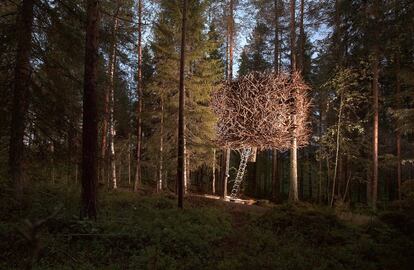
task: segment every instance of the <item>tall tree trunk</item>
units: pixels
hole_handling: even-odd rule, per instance
[[[188,0],[182,0],[182,20],[181,41],[180,64],[179,96],[179,108],[178,131],[178,153],[177,176],[178,198],[178,207],[183,208],[184,189],[185,167],[184,163],[185,161],[185,120],[184,116],[185,106],[185,87],[184,83],[185,77],[185,63],[186,35],[187,11]]]
[[[234,0],[230,0],[228,8],[227,24],[228,56],[227,55],[228,62],[227,69],[226,67],[227,72],[226,76],[228,81],[232,81],[233,77],[233,64],[234,42]],[[227,195],[227,186],[229,174],[230,163],[231,153],[231,149],[224,149],[224,153],[223,156],[224,160],[223,164],[222,183],[222,193],[221,195],[224,199]]]
[[[291,52],[290,57],[291,71],[292,73],[296,71],[297,69],[296,48],[296,31],[295,12],[295,6],[296,8],[295,0],[290,0],[290,26],[289,24],[290,30],[290,40]]]
[[[163,160],[164,142],[163,138],[164,134],[164,102],[162,97],[161,100],[161,112],[160,131],[160,143],[159,152],[158,177],[158,181],[157,188],[158,192],[162,191],[163,189]]]
[[[31,77],[31,66],[30,61],[32,45],[32,36],[33,14],[34,0],[23,0],[17,20],[18,31],[17,40],[17,49],[15,62],[14,87],[11,123],[9,153],[9,172],[12,186],[14,186],[17,200],[21,202],[23,190],[23,170],[24,148],[24,137],[26,122],[26,117],[29,104],[29,100]]]
[[[402,177],[401,162],[402,159],[401,154],[401,132],[400,132],[398,124],[397,123],[396,134],[395,132],[396,139],[397,161],[397,192],[398,200],[401,200],[401,180],[402,182],[401,175]],[[396,87],[397,109],[401,109],[401,98],[400,93],[401,89],[400,74],[400,57],[399,48],[397,49],[396,62]]]
[[[373,91],[373,154],[372,158],[373,160],[372,185],[371,190],[372,196],[371,194],[372,206],[375,211],[376,210],[378,186],[378,138],[379,116],[379,107],[378,103],[379,89],[378,81],[379,77],[379,64],[378,53],[375,53],[372,67],[373,77],[372,89]]]
[[[304,67],[305,47],[305,40],[304,21],[304,0],[301,0],[300,3],[300,27],[299,25],[300,31],[300,40],[299,47],[300,45],[299,52],[299,70],[303,75],[304,71]]]
[[[142,148],[142,114],[143,98],[142,65],[142,0],[138,0],[138,58],[137,91],[137,97],[138,99],[136,112],[137,126],[137,132],[136,137],[137,135],[136,152],[136,166],[134,186],[134,191],[138,191],[141,184],[141,154]]]
[[[379,119],[379,56],[379,39],[378,26],[374,26],[374,40],[372,68],[373,78],[372,84],[373,100],[373,147],[372,158],[373,166],[371,188],[371,197],[372,207],[376,211],[378,188],[378,141]],[[378,9],[379,1],[374,1],[374,12],[375,22],[378,22]]]
[[[97,81],[98,61],[98,41],[100,17],[99,12],[99,0],[88,0],[87,5],[87,15],[85,59],[84,84],[83,108],[82,159],[82,202],[81,217],[96,218],[97,210],[96,212],[97,174],[98,139],[98,126],[97,93],[96,85]]]
[[[299,201],[298,194],[298,185],[297,162],[297,148],[296,125],[296,116],[293,111],[293,120],[294,126],[292,129],[292,143],[290,151],[290,184],[289,201]],[[291,69],[292,75],[296,70],[296,52],[295,48],[296,38],[295,15],[295,0],[290,0],[290,37],[291,53],[290,57],[291,65]]]
[[[274,72],[277,73],[279,72],[279,27],[279,10],[278,1],[280,0],[274,0],[274,34],[275,38],[274,45]]]
[[[114,76],[115,74],[117,46],[116,36],[118,28],[118,24],[119,2],[117,8],[117,9],[114,15],[113,20],[111,43],[111,48],[109,60],[109,64],[108,77],[109,77],[108,90],[110,98],[110,105],[109,103],[110,111],[109,124],[110,130],[109,135],[110,155],[109,157],[111,174],[110,175],[110,180],[113,189],[117,189],[116,161],[115,158],[115,147],[114,143],[116,132],[115,128],[114,113],[115,100],[114,97]]]

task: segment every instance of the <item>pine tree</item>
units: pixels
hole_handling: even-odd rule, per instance
[[[99,13],[99,1],[95,0],[88,0],[87,5],[86,45],[85,58],[84,92],[83,105],[82,158],[82,200],[81,217],[96,218],[97,212],[96,206],[97,172],[98,142],[98,123],[97,100],[97,91],[96,87],[98,58],[98,41],[100,14]]]
[[[14,87],[12,113],[9,152],[9,168],[11,181],[15,187],[17,199],[21,200],[23,189],[23,180],[24,136],[26,124],[27,110],[28,110],[31,78],[31,66],[30,62],[31,58],[32,42],[32,33],[34,0],[24,0],[20,8],[19,12],[17,25],[20,33],[17,39],[17,50],[15,64]]]

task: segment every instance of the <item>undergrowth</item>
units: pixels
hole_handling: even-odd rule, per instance
[[[21,269],[28,265],[35,243],[23,235],[28,225],[46,217],[57,211],[56,215],[45,223],[36,236],[40,251],[33,263],[33,269],[337,269],[410,269],[414,261],[413,242],[413,204],[408,201],[405,206],[380,213],[379,217],[363,227],[341,222],[331,210],[310,206],[280,205],[261,212],[254,209],[234,211],[232,205],[202,199],[186,201],[186,210],[176,209],[176,201],[171,196],[157,195],[143,197],[129,192],[100,192],[98,221],[79,220],[79,193],[77,189],[59,186],[42,185],[33,187],[25,197],[24,208],[19,207],[6,190],[2,190],[0,205],[1,209],[0,238],[0,269]]]

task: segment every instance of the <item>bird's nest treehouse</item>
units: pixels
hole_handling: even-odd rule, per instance
[[[241,151],[241,162],[230,197],[234,199],[237,197],[249,157],[254,149],[264,150],[273,149],[284,151],[291,147],[294,138],[298,147],[303,147],[308,143],[310,132],[308,117],[310,108],[310,102],[308,94],[310,88],[305,84],[299,73],[290,74],[265,72],[266,73],[253,72],[234,81],[220,84],[212,95],[212,102],[213,110],[218,117],[217,128],[217,143],[220,147]]]

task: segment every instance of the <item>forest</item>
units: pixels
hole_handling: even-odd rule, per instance
[[[414,1],[408,0],[0,0],[0,269],[320,269],[412,269],[414,259]]]

